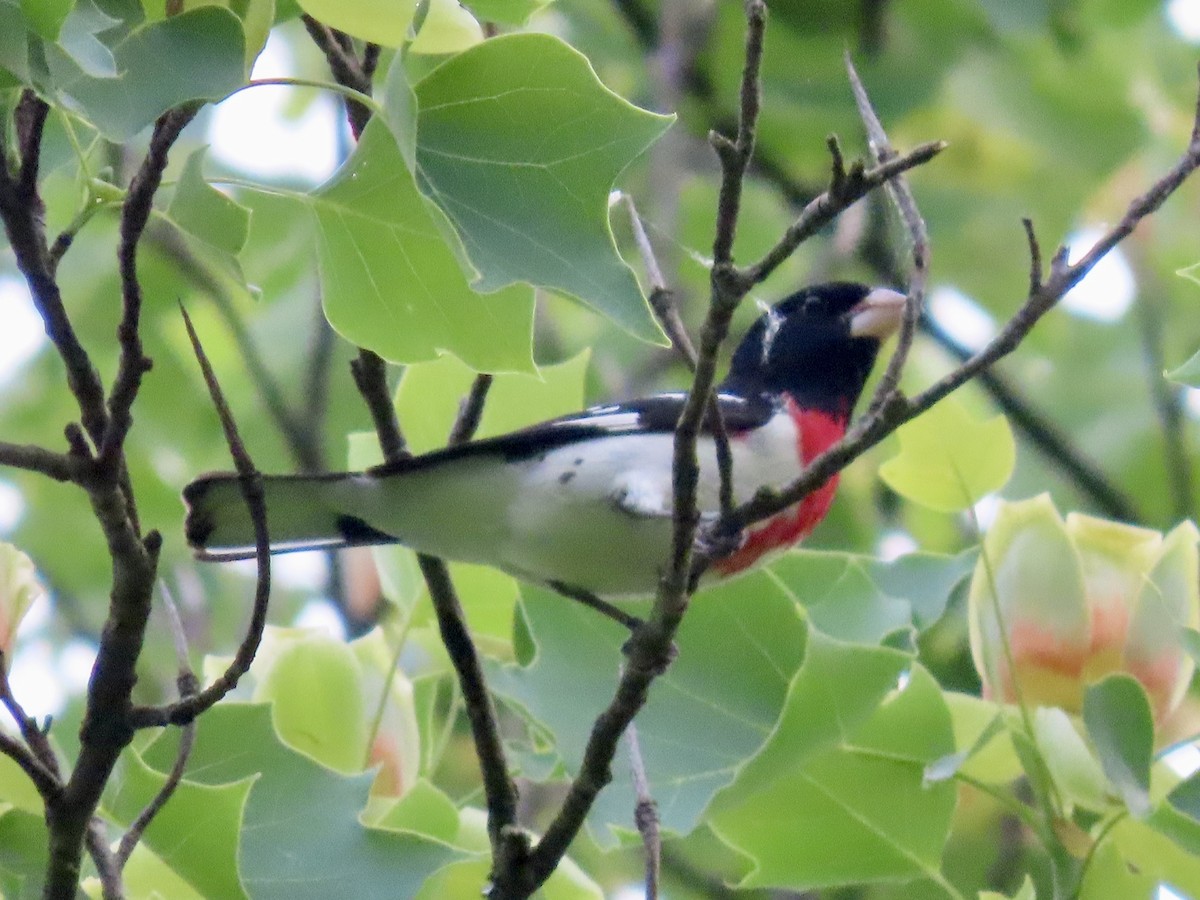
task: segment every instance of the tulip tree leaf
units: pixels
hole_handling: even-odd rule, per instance
[[[741,764],[766,740],[779,715],[791,677],[803,659],[807,626],[795,603],[767,574],[758,572],[707,590],[693,599],[676,639],[678,658],[654,686],[647,705],[637,719],[642,754],[663,828],[681,833],[692,832],[715,791],[728,784]],[[491,676],[493,688],[511,698],[557,736],[557,749],[569,774],[576,773],[593,720],[611,700],[628,631],[578,603],[534,587],[522,586],[522,606],[537,653],[529,668],[506,666]],[[604,824],[628,828],[634,801],[626,752],[614,761],[614,780],[600,795],[589,819],[598,839],[605,838]]]
[[[477,288],[489,292],[518,281],[568,292],[642,340],[660,342],[662,335],[633,274],[617,252],[608,221],[609,196],[614,179],[674,121],[633,106],[601,84],[586,57],[557,38],[543,34],[513,34],[487,40],[451,58],[416,85],[418,103],[417,162],[419,187],[450,217],[480,278]]]
[[[927,627],[940,617],[954,589],[970,572],[974,565],[975,551],[967,551],[956,556],[920,553],[910,554],[888,562],[857,554],[799,549],[786,554],[771,564],[770,570],[794,599],[806,608],[815,626],[826,634],[843,640],[877,644],[890,633],[907,626]]]
[[[52,41],[57,39],[61,27],[72,11],[75,5],[74,0],[21,0],[21,9],[28,22],[42,38]]]
[[[528,286],[512,286],[485,296],[472,290],[419,193],[390,133],[381,121],[371,120],[351,157],[333,178],[307,199],[319,223],[318,258],[326,314],[333,327],[348,340],[397,363],[429,360],[446,350],[476,369],[491,371],[531,371],[533,293]]]
[[[795,676],[781,720],[763,748],[739,773],[733,784],[716,798],[710,820],[716,834],[757,863],[741,887],[784,887],[797,890],[867,881],[928,879],[941,882],[940,862],[955,803],[956,787],[951,781],[926,784],[923,776],[928,765],[954,749],[950,717],[935,679],[906,655],[893,650],[841,644],[812,632],[804,665]],[[897,679],[908,670],[907,685],[897,690]]]
[[[1153,717],[1145,691],[1137,681],[1128,675],[1116,674],[1108,677],[1087,689],[1084,697],[1083,716],[1088,734],[1097,752],[1104,772],[1135,816],[1144,817],[1149,811],[1150,766],[1153,754]]]
[[[4,810],[0,806],[0,895],[21,900],[43,896],[41,890],[48,859],[47,831],[43,814],[36,814],[17,809]]]
[[[554,0],[468,0],[467,5],[480,20],[515,26],[521,26],[534,14],[550,4]]]
[[[999,489],[1008,481],[1015,464],[1015,443],[1006,419],[1002,414],[984,422],[977,421],[955,398],[947,398],[898,430],[900,452],[880,467],[879,474],[891,488],[913,502],[944,512],[958,511],[972,505],[986,495]]]
[[[1200,387],[1200,352],[1197,352],[1184,363],[1175,369],[1165,373],[1164,377],[1171,381],[1191,387]]]
[[[449,846],[419,835],[364,826],[359,819],[375,774],[368,772],[350,777],[338,774],[284,745],[275,734],[268,705],[221,703],[197,720],[196,742],[189,762],[189,777],[201,784],[224,785],[255,778],[246,804],[240,833],[239,868],[245,890],[254,898],[320,898],[340,895],[350,883],[358,896],[413,896],[428,875],[462,855]],[[159,771],[168,771],[175,757],[178,737],[169,731],[155,741],[143,755],[148,764]]]
[[[162,112],[191,100],[217,100],[244,84],[244,50],[245,42],[241,21],[226,8],[206,6],[137,27],[109,48],[115,62],[116,77],[95,77],[56,45],[46,45],[46,57],[56,94],[66,95],[104,135],[115,142],[123,142],[151,123]]]
[[[470,12],[459,4],[457,0],[430,0],[427,12],[421,24],[420,30],[409,47],[410,52],[424,54],[443,54],[458,53],[484,40],[482,28]]]
[[[145,843],[171,871],[203,896],[238,898],[247,896],[238,874],[238,837],[248,796],[256,779],[248,774],[245,778],[223,784],[200,784],[185,777],[166,804],[154,818],[143,837]],[[166,775],[152,768],[135,752],[124,757],[121,777],[115,781],[117,789],[105,804],[106,811],[123,824],[129,825],[156,795],[166,781]]]
[[[362,771],[367,738],[366,704],[362,671],[349,645],[322,634],[314,634],[282,642],[279,652],[255,688],[254,700],[272,702],[272,720],[281,740],[330,768],[348,775]]]
[[[409,31],[418,0],[298,0],[300,7],[318,21],[363,40],[391,47],[400,47],[410,36]]]

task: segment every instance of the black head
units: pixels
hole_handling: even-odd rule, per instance
[[[746,396],[787,393],[803,407],[848,417],[858,399],[873,366],[881,342],[898,329],[902,315],[904,295],[886,288],[872,288],[858,283],[834,282],[807,287],[781,301],[754,323],[734,353],[730,371],[721,388]]]

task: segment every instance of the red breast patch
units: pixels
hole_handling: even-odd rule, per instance
[[[751,528],[744,543],[736,552],[714,564],[712,569],[721,577],[732,575],[751,567],[765,554],[789,547],[808,535],[825,516],[833,500],[839,478],[837,474],[807,495],[803,500],[773,517]],[[845,432],[845,419],[825,412],[801,409],[789,397],[784,404],[798,431],[797,454],[802,465],[807,466],[811,461],[842,438]]]

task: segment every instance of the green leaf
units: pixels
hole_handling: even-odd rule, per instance
[[[694,829],[714,792],[728,783],[740,765],[762,744],[775,724],[791,678],[804,656],[806,624],[793,602],[774,580],[761,571],[705,591],[694,599],[677,635],[678,658],[656,684],[637,722],[644,761],[664,829],[685,834]],[[518,702],[557,737],[557,749],[568,772],[576,773],[593,720],[611,700],[622,656],[619,647],[628,637],[627,630],[580,604],[538,588],[522,586],[522,606],[537,653],[529,668],[505,667],[491,675],[494,689]],[[634,802],[625,751],[615,761],[613,782],[600,795],[591,817],[593,825],[614,824],[627,829]],[[630,604],[635,612],[646,604]]]
[[[409,46],[409,52],[432,55],[458,53],[484,40],[482,28],[469,11],[460,5],[457,0],[430,0],[428,9],[417,36]]]
[[[203,147],[190,154],[186,161],[167,211],[170,218],[184,230],[198,238],[232,255],[238,254],[244,248],[248,235],[250,210],[206,183],[202,173],[203,161],[207,148]]]
[[[254,701],[271,701],[274,726],[281,739],[291,747],[344,774],[362,772],[367,736],[363,675],[353,651],[344,643],[323,634],[313,633],[282,641],[266,672],[259,672]]]
[[[87,75],[94,78],[113,78],[118,76],[117,63],[109,47],[97,36],[121,22],[105,14],[92,0],[79,0],[61,24],[57,37],[57,44],[79,67]]]
[[[866,643],[878,643],[895,630],[909,625],[928,626],[939,618],[954,588],[972,569],[975,555],[972,550],[954,557],[935,554],[911,554],[887,563],[864,555],[800,549],[783,556],[771,564],[770,570],[798,603],[805,607],[816,627],[826,634],[843,640]]]
[[[1193,628],[1185,627],[1180,630],[1180,641],[1183,648],[1188,655],[1195,663],[1200,664],[1200,632]]]
[[[1033,713],[1035,740],[1039,751],[1060,794],[1067,802],[1094,812],[1104,812],[1110,806],[1108,784],[1100,764],[1076,729],[1070,718],[1063,710],[1056,707],[1039,707]]]
[[[43,815],[12,809],[5,811],[0,805],[0,891],[7,900],[35,900],[42,896],[42,887],[48,859],[47,832]]]
[[[205,900],[205,894],[199,892],[149,849],[145,841],[141,841],[134,849],[121,873],[127,897],[169,897],[173,900]],[[91,897],[102,897],[102,891],[98,883],[91,893]],[[229,897],[244,896],[244,893],[232,893]]]
[[[1142,818],[1149,813],[1150,766],[1153,754],[1154,726],[1151,709],[1144,690],[1136,680],[1125,674],[1115,674],[1088,688],[1084,696],[1083,717],[1090,738],[1096,750],[1105,774],[1117,789],[1132,814]]]
[[[947,771],[952,764],[951,760],[937,760],[938,768],[932,774],[927,771],[927,778],[938,774],[951,775],[959,771],[985,784],[1008,784],[1024,772],[1007,730],[1004,714],[993,702],[971,695],[947,691],[944,698],[951,715],[956,751],[953,762],[958,765],[951,771]]]
[[[957,399],[951,396],[898,430],[900,452],[880,467],[879,474],[891,488],[913,502],[944,512],[956,511],[972,505],[984,496],[999,489],[1008,481],[1015,463],[1015,444],[1006,419],[1001,415],[983,422],[976,420]]]
[[[399,799],[377,820],[370,823],[378,827],[418,833],[448,844],[454,843],[459,829],[459,811],[447,795],[425,779],[419,779],[405,795]]]
[[[1027,874],[1024,879],[1020,888],[1017,893],[1013,894],[1011,900],[1037,900],[1035,887],[1031,877]],[[981,891],[979,894],[979,900],[1007,900],[1007,895],[991,891]]]
[[[535,13],[549,5],[554,0],[467,0],[466,4],[480,20],[515,26],[522,26]]]
[[[1164,373],[1164,377],[1173,382],[1191,387],[1200,387],[1200,350],[1179,367]]]
[[[483,895],[489,882],[492,865],[488,858],[480,858],[450,865],[437,873],[422,889],[414,900],[441,900],[445,898],[473,898]],[[535,896],[542,900],[604,900],[605,892],[567,856]]]
[[[58,38],[60,29],[72,11],[75,4],[74,0],[21,0],[21,9],[33,29],[45,40],[53,41]]]
[[[229,11],[219,7],[207,6],[138,27],[110,48],[116,65],[117,77],[93,77],[64,51],[53,45],[46,46],[46,56],[55,92],[70,99],[105,136],[116,142],[123,142],[154,121],[160,113],[191,100],[219,100],[244,83],[244,38],[240,20]]]
[[[39,815],[44,814],[44,804],[39,793],[25,773],[15,761],[5,754],[0,754],[0,811],[10,808],[14,808]]]
[[[644,341],[661,342],[663,337],[632,272],[617,252],[608,221],[609,196],[615,177],[664,132],[673,119],[634,107],[602,85],[585,57],[559,39],[545,34],[513,34],[490,39],[450,59],[418,83],[417,175],[421,190],[441,207],[453,223],[480,278],[477,289],[489,292],[517,281],[568,292]]]
[[[1079,896],[1084,900],[1126,900],[1137,897],[1155,897],[1160,884],[1167,884],[1178,894],[1191,897],[1200,896],[1200,856],[1186,850],[1164,835],[1136,819],[1125,817],[1117,822],[1108,834],[1108,838],[1098,846],[1084,876]]]
[[[839,644],[814,632],[810,637],[808,656],[796,677],[780,722],[767,744],[715,801],[711,823],[720,836],[757,863],[742,887],[784,887],[797,890],[867,881],[929,879],[945,885],[939,866],[957,790],[951,782],[924,784],[925,768],[953,748],[950,718],[936,681],[922,668],[912,665],[907,685],[897,691],[896,680],[912,661],[896,651]]]
[[[397,363],[428,360],[447,350],[480,371],[531,371],[532,290],[519,285],[485,296],[472,290],[419,193],[390,133],[381,121],[371,120],[347,164],[307,200],[319,224],[318,257],[326,315],[335,329],[350,341]]]
[[[247,893],[256,898],[324,898],[341,895],[350,883],[358,896],[413,897],[427,876],[459,856],[452,848],[419,835],[364,827],[359,820],[374,775],[343,776],[284,746],[274,732],[268,706],[222,703],[197,720],[196,742],[189,766],[189,779],[218,786],[256,777],[245,808],[239,848],[240,874]],[[161,772],[169,768],[175,756],[175,735],[165,732],[145,753],[146,761]]]
[[[311,16],[323,23],[360,39],[391,47],[400,47],[409,37],[409,30],[417,4],[417,0],[298,0],[300,7]]]
[[[251,775],[223,784],[201,784],[189,779],[185,772],[185,778],[147,828],[143,841],[166,866],[202,896],[240,898],[247,897],[238,873],[238,838],[248,797],[256,779]],[[136,751],[130,751],[123,756],[118,778],[113,781],[116,790],[106,797],[105,808],[118,822],[128,826],[157,794],[166,780],[166,775],[150,767]]]

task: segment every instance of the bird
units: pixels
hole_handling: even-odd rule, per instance
[[[396,543],[445,559],[486,565],[582,600],[650,596],[656,591],[672,540],[674,430],[688,395],[670,392],[593,407],[504,434],[478,439],[379,465],[361,472],[267,476],[262,479],[271,553]],[[900,328],[906,296],[897,291],[847,281],[806,286],[766,310],[752,325],[732,355],[728,372],[715,394],[731,452],[733,500],[744,503],[763,487],[779,489],[795,479],[807,464],[843,436],[883,341]],[[219,561],[254,557],[255,529],[236,473],[202,475],[184,488],[186,539],[200,560]],[[732,577],[764,564],[808,535],[829,510],[839,478],[836,474],[800,502],[747,529],[733,549],[709,567],[705,582]],[[706,424],[696,447],[700,470],[697,501],[702,518],[714,519],[720,509],[717,443]]]

